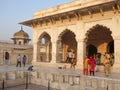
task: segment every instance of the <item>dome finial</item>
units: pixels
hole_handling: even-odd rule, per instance
[[[23,30],[22,24],[21,26],[21,30]]]

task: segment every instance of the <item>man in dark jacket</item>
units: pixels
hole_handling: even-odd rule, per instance
[[[32,65],[28,67],[28,71],[33,71],[33,65]]]

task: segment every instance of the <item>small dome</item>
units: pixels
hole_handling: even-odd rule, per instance
[[[22,30],[19,31],[14,34],[14,39],[15,37],[18,38],[29,38],[29,35],[25,32]]]

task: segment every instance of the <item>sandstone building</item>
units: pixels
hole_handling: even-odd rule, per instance
[[[36,64],[40,65],[42,64],[54,66],[59,65],[64,65],[64,63],[63,63],[66,59],[66,54],[69,49],[70,49],[75,52],[77,60],[77,68],[82,68],[83,59],[86,55],[88,56],[93,55],[93,56],[100,52],[101,56],[101,64],[103,61],[103,55],[107,52],[114,53],[115,58],[115,62],[113,67],[112,67],[114,72],[118,72],[118,68],[120,68],[120,45],[119,47],[120,41],[120,30],[119,32],[120,24],[120,1],[118,0],[74,0],[74,1],[60,5],[43,10],[35,12],[32,20],[25,21],[20,23],[21,24],[32,27],[33,29],[33,63]]]

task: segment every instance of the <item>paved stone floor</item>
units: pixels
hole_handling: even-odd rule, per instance
[[[32,85],[34,84],[30,85],[29,85],[27,90],[48,90],[48,87],[46,87],[38,85]],[[19,86],[18,86],[6,88],[3,90],[26,90],[25,87],[25,85],[21,85]],[[58,90],[56,89],[50,88],[49,90]]]

